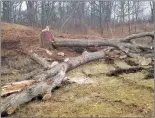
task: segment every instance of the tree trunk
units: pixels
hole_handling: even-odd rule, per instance
[[[128,49],[132,49],[132,50],[137,52],[138,51],[140,50],[138,49],[152,49],[148,46],[140,45],[132,43],[131,40],[137,38],[144,37],[148,36],[154,38],[154,31],[150,32],[145,32],[137,34],[133,34],[128,36],[125,38],[121,38],[116,40],[112,39],[99,40],[95,39],[97,40],[92,40],[76,39],[55,39],[56,42],[54,44],[58,47],[66,47],[64,46],[71,47],[90,47],[105,46],[109,46],[114,47],[126,53],[126,54],[128,53]]]
[[[51,93],[51,89],[52,90],[57,86],[59,86],[64,79],[66,75],[66,72],[76,67],[86,63],[90,61],[91,61],[105,57],[104,56],[104,51],[102,50],[97,52],[91,53],[85,51],[81,56],[69,58],[69,60],[56,65],[53,67],[47,70],[42,73],[38,73],[38,75],[34,78],[38,79],[32,84],[26,88],[22,91],[21,92],[12,94],[9,96],[2,98],[1,105],[1,113],[3,113],[5,112],[9,114],[12,114],[20,105],[25,103],[29,101],[33,98],[38,96],[39,95],[43,95],[47,93]]]
[[[33,27],[35,22],[35,15],[34,11],[35,13],[34,9],[35,11],[34,6],[34,1],[27,1],[26,4],[27,4],[27,8],[28,20],[28,24]]]
[[[6,22],[11,22],[11,11],[12,13],[11,9],[12,5],[11,7],[11,1],[3,1],[3,13],[2,20]]]
[[[131,23],[130,16],[130,1],[128,1],[128,23],[129,27],[128,31],[129,29],[129,34],[131,34],[131,26],[130,21]]]
[[[103,11],[102,13],[103,9],[102,7],[103,5],[103,1],[99,1],[99,15],[100,27],[101,36],[103,36]]]
[[[153,24],[154,18],[154,5],[155,3],[151,1],[150,3],[151,11],[151,21]]]
[[[123,1],[121,1],[121,15],[122,19],[121,17],[122,21],[122,32],[123,34],[124,27],[124,23],[125,15],[124,10],[125,2]]]

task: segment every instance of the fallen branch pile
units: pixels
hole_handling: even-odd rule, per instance
[[[30,76],[26,77],[26,79],[33,76],[33,81],[29,80],[31,81],[26,88],[23,89],[19,91],[20,90],[12,91],[8,91],[5,93],[3,93],[3,95],[1,103],[1,114],[4,113],[12,114],[19,106],[25,103],[30,101],[35,97],[39,96],[39,95],[43,96],[43,100],[49,99],[51,96],[51,92],[55,87],[60,86],[62,82],[66,80],[66,72],[75,68],[76,67],[91,61],[106,57],[105,56],[105,50],[99,50],[101,51],[94,52],[90,52],[84,51],[81,56],[69,58],[65,59],[62,63],[59,63],[51,64],[48,62],[43,58],[34,53],[24,53],[28,55],[30,58],[34,60],[43,67],[43,69],[32,72]],[[62,46],[73,47],[88,47],[109,46],[120,50],[129,56],[134,57],[133,52],[138,53],[142,53],[142,51],[147,50],[149,51],[153,49],[146,45],[142,45],[133,43],[131,41],[132,39],[137,38],[148,36],[154,38],[153,33],[154,35],[154,30],[153,32],[149,32],[137,34],[134,34],[125,38],[118,40],[111,39],[99,40],[93,40],[73,39],[56,39],[55,45],[58,47],[64,47]],[[126,71],[127,70],[116,70],[118,71],[112,72],[108,75],[112,75]],[[137,68],[135,69],[131,69],[131,71],[137,71],[143,69],[141,68]],[[5,89],[6,86],[1,89]]]
[[[77,57],[71,58],[70,57],[68,61],[65,61],[50,68],[49,68],[35,76],[34,79],[33,84],[29,85],[28,87],[21,91],[10,95],[3,98],[2,96],[1,113],[7,112],[8,114],[12,114],[20,105],[25,103],[29,101],[33,98],[39,95],[42,95],[51,94],[51,90],[52,90],[57,86],[59,86],[66,76],[66,72],[80,65],[88,62],[91,61],[102,58],[104,57],[104,53],[102,49],[101,51],[90,53],[85,51],[82,55]],[[42,62],[43,59],[45,64],[41,63],[45,68],[47,62],[42,58],[38,56],[35,55],[37,54],[30,54],[33,59],[39,63]]]

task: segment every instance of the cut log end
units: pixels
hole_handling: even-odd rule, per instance
[[[45,94],[42,99],[44,101],[46,101],[50,99],[51,98],[51,94],[49,93],[47,94]]]

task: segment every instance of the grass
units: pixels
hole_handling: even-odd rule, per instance
[[[28,117],[29,116],[85,116],[153,116],[154,108],[153,109],[154,103],[154,95],[153,91],[150,91],[147,87],[151,87],[154,91],[154,83],[152,79],[148,80],[143,80],[145,73],[139,72],[132,74],[124,74],[120,76],[116,77],[108,77],[103,74],[98,74],[100,73],[107,72],[115,68],[111,65],[106,64],[102,61],[95,61],[86,64],[77,68],[73,70],[68,73],[68,77],[72,78],[73,77],[86,77],[86,75],[82,73],[82,69],[88,69],[94,75],[89,77],[97,82],[93,84],[80,85],[74,84],[65,86],[53,92],[52,98],[48,101],[33,101],[21,107],[15,115],[20,115]],[[133,84],[131,83],[136,82]]]

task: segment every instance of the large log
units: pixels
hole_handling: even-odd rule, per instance
[[[130,41],[133,39],[149,36],[147,37],[152,37],[153,40],[154,36],[154,31],[151,32],[146,32],[135,34],[130,35],[124,38],[114,39],[102,39],[104,40],[98,39],[93,40],[79,39],[66,39],[56,38],[55,41],[54,45],[58,47],[86,47],[84,48],[89,47],[94,47],[105,46],[109,46],[114,48],[120,50],[126,54],[130,57],[134,57],[132,53],[134,52],[139,53],[144,51],[145,50],[149,50],[146,52],[151,52],[149,51],[153,49],[154,48],[146,45],[137,44]]]
[[[18,93],[15,93],[9,96],[2,98],[1,105],[1,113],[3,113],[5,112],[9,114],[13,113],[17,107],[18,108],[21,104],[23,104],[29,101],[33,98],[39,95],[43,95],[49,93],[47,94],[51,93],[51,89],[52,90],[57,86],[59,86],[64,79],[66,75],[66,72],[74,68],[90,61],[92,61],[98,59],[105,57],[103,56],[105,55],[103,50],[100,51],[91,53],[85,51],[81,56],[75,57],[70,58],[59,64],[47,70],[43,73],[38,74],[36,82],[26,88],[22,91]]]
[[[69,47],[92,47],[107,46],[114,47],[116,49],[120,50],[126,54],[130,57],[134,57],[133,56],[129,51],[135,52],[139,52],[137,53],[141,52],[142,49],[151,50],[151,47],[138,44],[124,43],[117,40],[112,40],[114,39],[108,40],[93,40],[77,39],[56,39],[55,42],[56,40],[55,45],[58,47],[66,47],[64,46]]]
[[[122,46],[133,49],[138,48],[143,48],[150,49],[150,47],[148,46],[139,45],[137,44],[123,43],[118,40],[112,40],[114,39],[106,40],[108,39],[104,40],[94,40],[78,39],[62,39],[60,38],[55,40],[57,41],[54,43],[56,46],[63,47],[67,46],[70,47],[92,47],[96,46],[94,47],[103,46],[109,46],[114,47],[120,49],[120,46]]]
[[[97,46],[95,47],[100,46],[110,46],[118,48],[119,45],[122,45],[127,46],[123,43],[131,43],[131,40],[134,39],[144,37],[152,37],[153,40],[154,36],[154,31],[150,32],[146,32],[135,34],[130,35],[124,38],[112,39],[101,39],[103,40],[99,39],[92,40],[78,39],[67,39],[55,38],[55,42],[56,40],[55,45],[58,46],[62,46],[77,47],[75,46],[80,47],[88,47],[93,46],[91,47]],[[146,47],[145,45],[144,48]],[[142,45],[141,47],[143,47]]]

